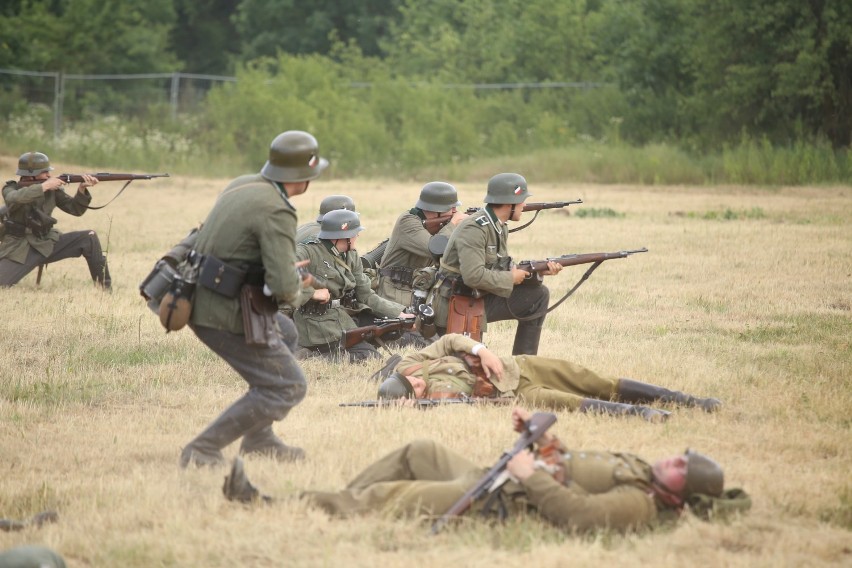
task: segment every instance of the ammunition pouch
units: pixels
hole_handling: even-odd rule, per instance
[[[10,219],[6,218],[2,222],[5,229],[5,234],[18,238],[24,238],[26,231],[26,226],[22,224],[15,222]]]
[[[484,293],[465,285],[460,275],[450,275],[448,276],[444,276],[439,286],[439,293],[444,297],[449,298],[453,296],[464,296],[474,298],[480,298]]]
[[[28,214],[27,213],[25,224],[36,237],[43,238],[46,236],[57,222],[57,220],[44,212],[40,209],[35,208],[31,208]]]
[[[274,344],[277,334],[274,317],[278,309],[277,302],[271,297],[264,295],[262,285],[245,284],[241,287],[240,300],[246,345],[259,346],[270,346]]]
[[[404,286],[411,289],[414,276],[414,269],[409,267],[399,266],[392,266],[394,267],[382,268],[378,271],[380,276],[388,278],[395,284]]]
[[[198,283],[208,289],[228,298],[234,299],[241,293],[241,289],[244,284],[257,285],[263,286],[264,268],[260,265],[248,265],[244,268],[228,264],[212,255],[206,255],[201,259]]]
[[[314,300],[310,300],[304,304],[299,308],[299,312],[304,315],[308,316],[325,314],[329,309],[336,308],[357,309],[357,301],[355,297],[355,289],[346,292],[340,299],[335,299],[325,303],[321,303]]]

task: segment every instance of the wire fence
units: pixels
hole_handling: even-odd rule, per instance
[[[5,95],[4,99],[43,105],[52,112],[54,136],[59,138],[65,120],[75,120],[89,116],[106,114],[143,116],[154,108],[161,108],[175,119],[182,113],[191,113],[199,109],[209,90],[217,84],[237,81],[237,77],[176,72],[171,73],[117,74],[77,74],[9,69],[0,69],[0,93]],[[593,89],[605,86],[605,83],[583,82],[444,84],[443,88],[484,90],[543,89]],[[369,88],[371,83],[351,82],[349,88]],[[8,114],[11,109],[0,103],[0,115]],[[98,83],[109,83],[109,89],[101,89]]]

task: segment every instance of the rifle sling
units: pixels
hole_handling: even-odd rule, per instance
[[[558,307],[580,287],[589,277],[592,273],[603,262],[602,260],[593,263],[591,267],[587,270],[574,286],[560,299],[548,308],[544,313],[545,315]],[[511,316],[518,321],[526,321],[536,319],[542,317],[543,314],[524,317],[516,316],[512,311],[507,298],[506,300],[507,308]]]
[[[117,198],[130,184],[133,180],[127,180],[123,187],[119,190],[115,196],[102,206],[83,206],[87,209],[92,210],[96,210],[104,208]]]
[[[529,221],[523,225],[508,230],[508,233],[511,233],[519,231],[527,227],[533,223],[536,219],[541,210],[536,210],[533,218]]]

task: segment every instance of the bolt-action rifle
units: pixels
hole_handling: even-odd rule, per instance
[[[461,497],[439,518],[433,524],[431,528],[431,534],[437,534],[451,518],[461,515],[471,507],[473,503],[482,497],[488,492],[499,490],[500,486],[495,486],[495,482],[501,475],[512,458],[540,439],[545,433],[558,419],[554,413],[535,413],[525,424],[524,431],[511,449],[504,452],[499,459],[479,481]]]
[[[403,332],[415,330],[416,318],[393,318],[375,319],[373,325],[364,326],[356,328],[343,332],[340,342],[340,350],[348,349],[363,341],[375,341],[382,347],[386,341],[392,341],[399,338]]]
[[[121,194],[132,181],[137,180],[150,180],[154,178],[167,177],[171,177],[169,173],[155,174],[108,173],[95,173],[91,175],[100,181],[124,181],[126,182],[113,198],[103,205],[94,207],[90,206],[86,206],[87,209],[95,210],[104,208]],[[64,173],[54,177],[62,179],[65,183],[79,183],[84,181],[81,174],[72,174]],[[26,187],[44,182],[43,181],[27,177],[17,182],[20,187]]]
[[[548,313],[557,307],[575,292],[589,277],[598,266],[605,261],[612,259],[625,258],[633,254],[648,252],[647,247],[639,249],[609,252],[578,254],[569,254],[542,260],[527,260],[518,262],[515,267],[529,273],[529,280],[524,282],[540,283],[542,279],[541,273],[547,270],[547,263],[553,261],[563,266],[571,266],[591,263],[592,265],[569,291],[558,301],[548,308]]]
[[[463,395],[457,397],[452,397],[440,399],[386,399],[370,400],[346,403],[339,403],[339,407],[362,407],[367,408],[405,406],[412,406],[419,409],[426,409],[446,405],[471,404],[505,404],[514,402],[514,397],[474,397]]]
[[[534,222],[541,210],[563,208],[571,205],[584,203],[581,199],[570,201],[538,202],[524,203],[523,212],[535,212],[535,216],[528,222],[518,227],[512,229],[508,232],[516,232],[528,226]],[[428,219],[423,220],[423,225],[431,234],[435,234],[449,222],[453,216],[452,214],[447,214]],[[477,212],[481,208],[477,207],[469,207],[463,212],[467,215],[471,215]]]

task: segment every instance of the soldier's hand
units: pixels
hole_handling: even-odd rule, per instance
[[[450,220],[450,223],[454,225],[458,225],[461,221],[469,217],[466,213],[458,211],[456,211]]]
[[[413,314],[408,313],[404,311],[397,316],[397,318],[404,319],[411,319],[417,317]]]
[[[77,189],[78,193],[83,193],[87,187],[91,187],[95,185],[99,182],[98,178],[89,174],[81,174],[83,181],[79,185]]]
[[[559,273],[563,269],[562,265],[556,262],[552,261],[548,261],[547,264],[548,269],[539,274],[546,275],[555,275]]]
[[[315,290],[312,295],[312,299],[320,303],[328,303],[330,300],[330,293],[328,289],[323,288]]]
[[[512,412],[512,417],[513,427],[516,432],[522,432],[526,429],[526,424],[529,420],[531,418],[531,414],[526,410],[520,407],[515,407]]]
[[[520,481],[524,481],[535,472],[535,459],[532,453],[528,450],[523,450],[512,458],[507,464],[507,469],[511,475]]]
[[[503,378],[504,371],[504,367],[502,362],[498,356],[486,348],[481,348],[477,353],[487,378],[491,379],[492,375],[496,376],[498,380]]]
[[[512,267],[511,271],[514,285],[518,285],[522,283],[527,277],[530,273],[523,270]]]
[[[66,183],[61,178],[57,177],[51,177],[41,183],[43,192],[53,191],[57,189],[62,187]]]

